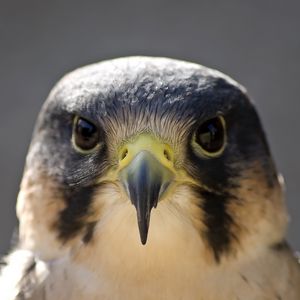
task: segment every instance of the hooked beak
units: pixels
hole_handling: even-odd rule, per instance
[[[119,177],[132,203],[135,207],[137,212],[137,218],[141,242],[144,245],[147,241],[148,232],[150,220],[150,214],[153,207],[155,208],[175,176],[172,171],[161,163],[153,154],[146,150],[142,150],[136,154],[128,165],[119,172]]]

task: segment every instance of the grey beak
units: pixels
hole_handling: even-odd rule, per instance
[[[137,218],[141,242],[144,245],[147,241],[151,210],[156,207],[161,197],[171,182],[173,178],[172,172],[163,166],[152,154],[147,151],[140,151],[134,158],[131,163],[120,172],[120,179],[127,192],[128,195],[137,212]]]

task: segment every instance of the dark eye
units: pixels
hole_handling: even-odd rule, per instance
[[[224,149],[226,136],[225,129],[225,121],[223,117],[219,116],[202,123],[195,132],[195,137],[194,139],[196,143],[207,156],[216,156],[222,153]]]
[[[99,143],[100,137],[99,131],[97,127],[92,123],[83,118],[79,117],[76,117],[74,121],[73,136],[73,142],[75,146],[78,150],[87,151],[93,150]]]

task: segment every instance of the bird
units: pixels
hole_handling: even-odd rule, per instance
[[[19,221],[18,242],[9,255],[3,258],[0,279],[1,300],[75,300],[134,299],[245,300],[300,300],[300,271],[299,262],[285,239],[288,220],[282,176],[278,173],[255,105],[244,87],[223,73],[195,63],[162,57],[133,56],[111,59],[82,67],[64,76],[53,88],[43,106],[37,120],[26,161],[17,201],[17,214]]]

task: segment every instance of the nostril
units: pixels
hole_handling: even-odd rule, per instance
[[[171,161],[172,159],[170,154],[168,150],[166,148],[164,151],[164,155],[167,160]]]
[[[120,160],[123,160],[127,157],[128,153],[128,149],[126,148],[122,151],[121,155]]]

